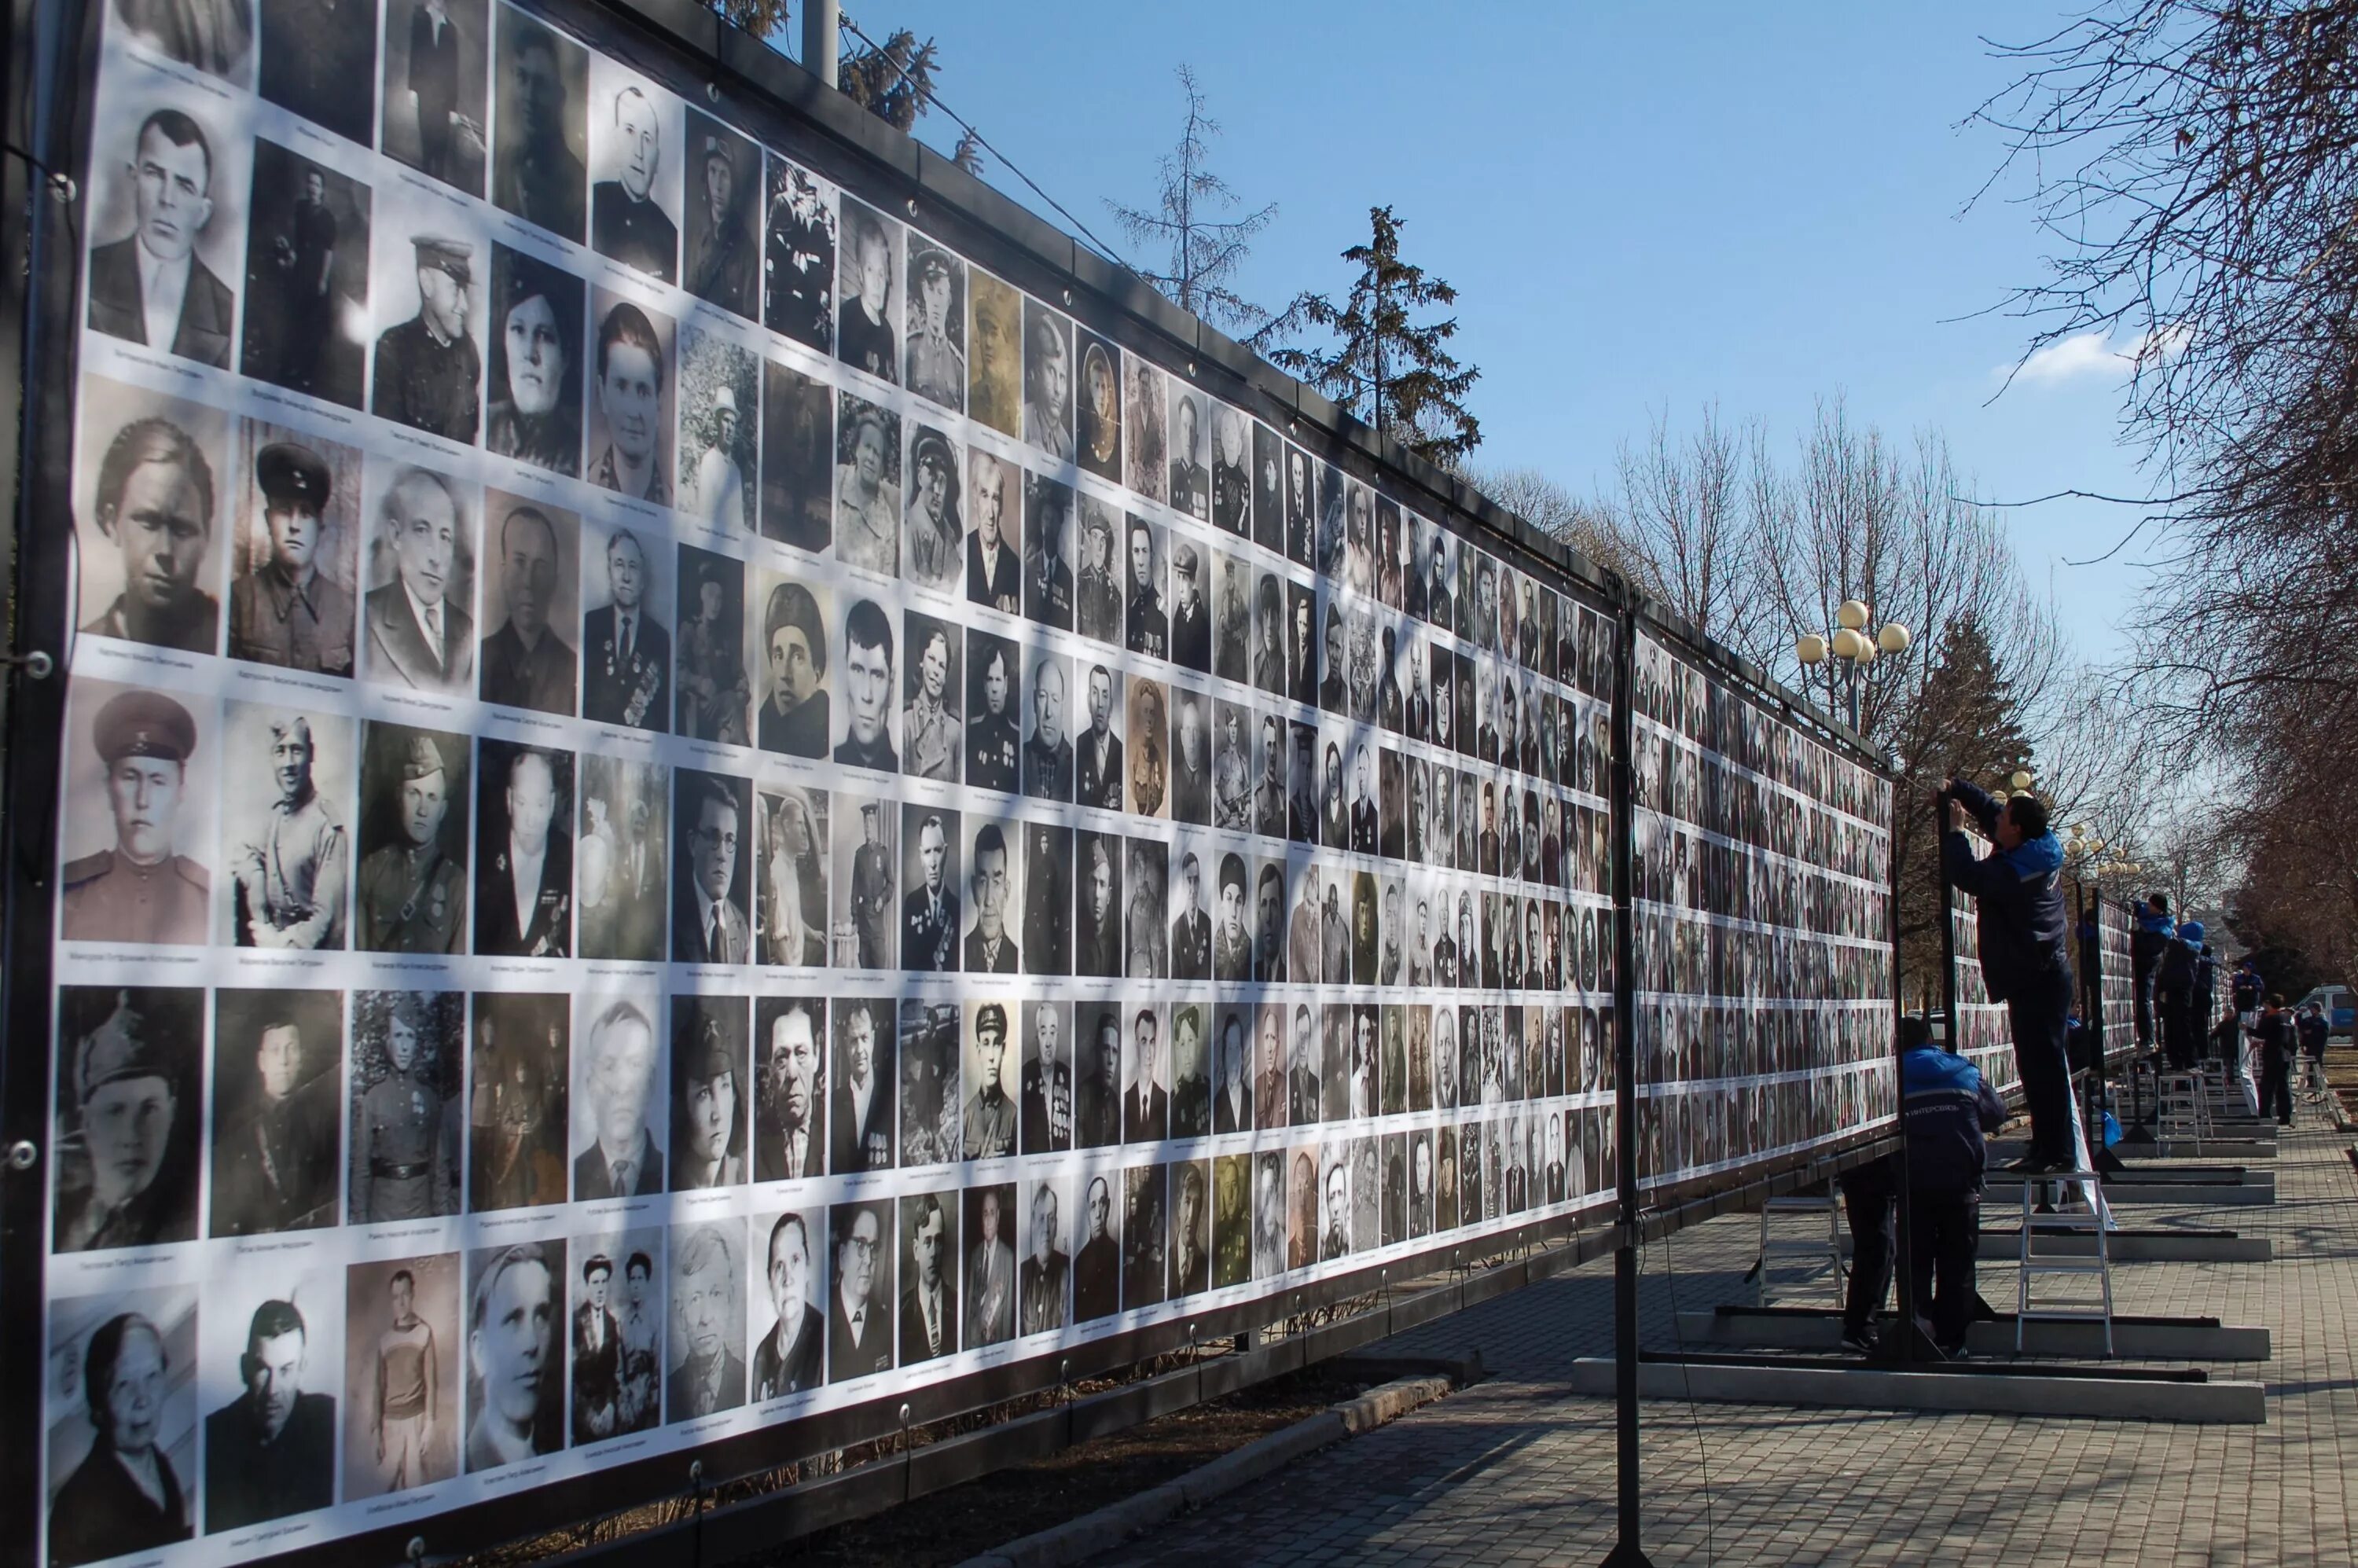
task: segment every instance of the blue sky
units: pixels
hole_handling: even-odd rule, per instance
[[[1240,282],[1247,297],[1274,303],[1304,286],[1339,294],[1348,282],[1336,252],[1364,236],[1368,206],[1389,202],[1406,222],[1403,253],[1460,290],[1458,355],[1485,373],[1470,399],[1486,435],[1478,463],[1536,467],[1585,492],[1606,484],[1619,443],[1641,436],[1658,409],[1687,423],[1709,402],[1732,420],[1759,416],[1790,449],[1825,395],[1898,437],[1938,427],[1981,496],[2016,500],[2064,489],[2140,494],[2134,457],[2115,443],[2119,362],[2083,351],[1991,400],[2025,343],[2024,323],[1987,309],[2038,273],[2045,245],[2009,186],[1963,210],[1996,163],[1998,143],[1963,120],[2014,72],[1981,39],[2029,40],[2059,26],[2061,10],[2037,5],[1704,6],[1294,5],[1205,0],[1187,5],[862,0],[851,13],[871,37],[901,25],[939,42],[941,97],[1106,241],[1121,240],[1102,197],[1150,204],[1155,159],[1174,139],[1183,102],[1172,69],[1189,62],[1224,128],[1214,162],[1249,203],[1281,205]],[[2108,565],[2071,567],[2115,546],[2136,515],[2124,507],[2061,501],[2009,514],[2027,573],[2055,596],[2070,634],[2089,657],[2114,652],[2139,581],[2135,546]],[[957,132],[936,114],[919,134],[946,148]],[[1038,206],[1002,168],[994,182]]]

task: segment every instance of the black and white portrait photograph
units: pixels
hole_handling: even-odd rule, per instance
[[[825,998],[761,996],[753,1002],[753,1179],[758,1182],[813,1179],[826,1173],[827,1008]]]
[[[1264,574],[1258,592],[1249,562],[1242,556],[1221,552],[1209,555],[1215,578],[1211,605],[1217,631],[1214,671],[1220,678],[1241,683],[1259,680],[1270,673],[1270,655],[1276,654],[1275,691],[1284,688],[1277,579]]]
[[[475,197],[483,195],[487,146],[486,78],[491,53],[488,6],[480,0],[395,0],[384,6],[384,86],[380,146],[387,156]]]
[[[969,1349],[1005,1342],[1014,1336],[1017,1318],[1017,1255],[1015,1248],[1021,1217],[1017,1201],[1018,1185],[1011,1183],[968,1188],[962,1193],[964,1215],[960,1314],[963,1347]]]
[[[579,826],[576,843],[578,953],[587,958],[653,962],[663,958],[668,883],[665,872],[670,820],[667,772],[662,765],[592,754],[581,757]]]
[[[466,738],[371,721],[364,731],[357,832],[358,876],[354,903],[353,946],[363,951],[449,954],[464,950],[468,927],[469,804],[472,797],[470,745]]]
[[[674,1192],[741,1185],[749,1179],[751,1082],[747,998],[676,995],[672,999],[670,1026],[671,1185]]]
[[[1124,973],[1123,920],[1125,913],[1121,893],[1124,850],[1121,836],[1082,829],[1076,838],[1074,935],[1075,974],[1116,979]]]
[[[1076,456],[1074,405],[1076,372],[1075,330],[1070,319],[1040,302],[1024,299],[1022,439],[1059,464],[1072,462]]]
[[[1022,614],[1022,559],[1017,536],[1021,492],[1017,467],[977,447],[968,452],[969,477],[967,515],[972,525],[963,543],[964,591],[969,602],[985,605],[1009,616]],[[954,485],[943,486],[955,494]],[[955,579],[948,589],[956,592]]]
[[[763,405],[761,416],[760,527],[764,536],[813,554],[824,553],[831,543],[836,500],[835,393],[827,384],[775,360],[763,360]]]
[[[1123,1042],[1127,1026],[1124,1007],[1119,1000],[1098,1000],[1076,1002],[1073,1013],[1075,1054],[1074,1142],[1078,1149],[1107,1147],[1121,1142]]]
[[[68,785],[59,826],[61,903],[59,934],[68,940],[202,945],[208,938],[214,871],[208,865],[214,849],[200,826],[211,817],[219,773],[211,754],[222,741],[212,704],[190,704],[162,691],[79,679],[64,751]],[[205,759],[191,770],[201,746]]]
[[[1021,1061],[1021,1150],[1025,1154],[1065,1152],[1073,1147],[1076,1045],[1071,1003],[1058,1000],[1033,1000],[1022,1003],[1020,1054]]]
[[[673,505],[672,460],[675,325],[671,318],[600,287],[590,291],[594,341],[587,441],[589,481],[650,506]]]
[[[229,535],[230,499],[239,453],[225,414],[92,376],[83,381],[83,412],[76,502],[80,599],[76,618],[81,632],[190,653],[211,654],[220,649],[223,558],[241,552],[219,547],[216,538]]]
[[[763,156],[759,146],[691,107],[685,112],[684,175],[684,256],[680,281],[688,293],[750,321],[760,314],[762,265]]]
[[[351,1223],[374,1227],[460,1213],[460,1103],[464,1066],[465,997],[460,992],[358,991],[352,993],[347,1217]]]
[[[344,1325],[342,1271],[331,1265],[284,1263],[241,1270],[209,1282],[200,1323],[200,1402],[205,1412],[205,1530],[210,1535],[325,1509],[336,1499],[335,1455]]]
[[[761,392],[760,362],[754,355],[719,333],[702,330],[691,322],[682,335],[678,394],[681,455],[677,507],[735,537],[752,528],[760,424],[756,401]]]
[[[1170,596],[1167,603],[1169,640],[1168,657],[1182,667],[1200,673],[1209,673],[1213,666],[1209,582],[1212,572],[1212,553],[1197,540],[1174,535],[1170,553]]]
[[[373,193],[367,185],[263,138],[255,138],[248,224],[243,343],[239,367],[245,374],[346,407],[360,408],[370,308],[370,251]]]
[[[578,245],[584,240],[587,189],[589,73],[587,50],[514,6],[495,6],[497,46],[494,100],[498,134],[494,150],[492,197],[497,207]]]
[[[309,673],[349,676],[353,671],[358,545],[362,531],[362,457],[355,448],[250,419],[239,423],[236,456],[237,526],[231,538],[228,653],[233,658]]]
[[[1022,611],[1032,621],[1061,631],[1071,631],[1075,628],[1076,589],[1073,562],[1076,554],[1074,491],[1068,484],[1026,470],[1023,475],[1024,508]]]
[[[1016,1152],[1019,1115],[1016,1081],[1011,1072],[1016,1048],[1011,1003],[996,1000],[967,1003],[961,1121],[963,1155],[966,1160],[1001,1159]]]
[[[1060,1178],[1051,1177],[1023,1184],[1022,1258],[1017,1268],[1016,1331],[1027,1336],[1063,1328],[1069,1320],[1071,1312],[1072,1257],[1068,1216],[1068,1184]]]
[[[1284,556],[1298,566],[1311,566],[1318,502],[1314,489],[1313,470],[1309,456],[1300,448],[1284,442]]]
[[[1167,540],[1163,529],[1135,515],[1123,519],[1120,563],[1124,575],[1124,644],[1130,652],[1160,660],[1171,657],[1171,624]]]
[[[1286,507],[1285,472],[1287,444],[1269,427],[1255,421],[1250,424],[1250,520],[1252,538],[1264,549],[1279,557],[1286,554],[1285,527]]]
[[[1170,816],[1175,821],[1202,825],[1210,823],[1213,795],[1213,758],[1210,738],[1212,701],[1198,691],[1174,685],[1168,688],[1170,749],[1168,754]],[[1249,798],[1241,760],[1236,783],[1239,801]]]
[[[592,520],[585,529],[582,554],[582,716],[594,722],[637,730],[665,730],[671,719],[672,639],[665,620],[673,602],[674,552],[668,540],[652,529],[604,525]]]
[[[1218,1156],[1212,1161],[1211,1263],[1210,1284],[1215,1289],[1244,1284],[1252,1277],[1251,1256],[1253,1231],[1251,1199],[1253,1156],[1248,1153]]]
[[[1125,761],[1121,730],[1124,721],[1124,681],[1119,671],[1103,663],[1090,663],[1084,672],[1076,662],[1076,669],[1083,680],[1084,706],[1082,709],[1084,726],[1075,740],[1075,799],[1078,805],[1118,813],[1123,806]]]
[[[899,860],[895,849],[901,829],[897,803],[839,793],[834,797],[838,818],[833,828],[832,966],[842,968],[884,968],[896,967]]]
[[[899,1271],[903,1285],[899,1303],[900,1364],[905,1368],[953,1353],[957,1347],[960,1247],[958,1226],[959,1193],[952,1190],[902,1197],[899,1202],[899,1238],[903,1259]]]
[[[1320,665],[1316,640],[1317,609],[1315,590],[1311,584],[1290,579],[1284,580],[1285,604],[1285,624],[1288,631],[1286,669],[1288,685],[1286,689],[1293,701],[1307,706],[1319,704]]]
[[[197,1234],[198,1158],[202,1138],[204,993],[200,988],[59,987],[58,1024],[55,1251],[71,1253],[189,1240]]]
[[[745,565],[738,558],[684,544],[679,547],[677,611],[674,678],[676,707],[674,731],[686,739],[738,746],[750,745],[752,686],[746,655]]]
[[[465,1418],[464,1466],[468,1473],[494,1469],[561,1451],[565,1444],[565,1411],[568,1379],[565,1324],[568,1247],[563,1239],[476,1248],[467,1257]]]
[[[838,230],[835,189],[804,168],[773,153],[767,157],[767,179],[763,228],[764,293],[762,317],[768,329],[824,355],[833,348]]]
[[[1208,461],[1211,435],[1206,421],[1206,400],[1202,394],[1175,377],[1163,377],[1168,413],[1168,503],[1175,510],[1203,521],[1210,519],[1211,481]]]
[[[581,462],[585,292],[582,281],[537,257],[493,243],[489,292],[488,359],[484,444],[491,452],[568,476],[579,475]]]
[[[925,972],[956,972],[959,968],[961,859],[962,844],[959,812],[912,803],[902,806],[903,854],[899,910],[901,968]]]
[[[1104,1168],[1086,1172],[1072,1184],[1081,1193],[1073,1243],[1073,1319],[1082,1323],[1109,1316],[1122,1307],[1122,1216],[1115,1191],[1124,1175],[1119,1169]]]
[[[1173,1301],[1206,1291],[1211,1284],[1211,1225],[1210,1163],[1204,1160],[1170,1166],[1169,1232],[1165,1254],[1168,1272],[1167,1298]]]
[[[1129,809],[1132,814],[1155,819],[1168,816],[1171,776],[1169,748],[1170,727],[1168,689],[1161,682],[1135,676],[1127,682],[1124,730],[1130,738],[1127,752]]]
[[[1170,1137],[1170,1060],[1162,1009],[1151,1004],[1123,1009],[1121,1019],[1128,1048],[1123,1052],[1120,1110],[1122,1141],[1132,1143],[1160,1142]]]
[[[1122,387],[1118,369],[1120,351],[1113,343],[1081,327],[1076,327],[1078,379],[1076,388],[1078,460],[1085,470],[1116,484],[1122,482],[1121,453],[1122,418]]]
[[[450,697],[470,696],[475,689],[475,631],[471,608],[474,602],[476,533],[482,492],[430,470],[373,455],[366,464],[362,507],[370,524],[362,570],[365,634],[364,673],[372,681]]]
[[[1252,492],[1250,424],[1242,412],[1226,404],[1210,403],[1209,438],[1211,449],[1211,521],[1224,532],[1240,538],[1250,536]]]
[[[203,0],[200,3],[166,3],[162,0],[114,0],[110,8],[112,29],[162,57],[218,77],[236,87],[247,86],[252,70],[255,27],[252,0]]]
[[[1158,1164],[1126,1168],[1120,1173],[1122,1192],[1120,1294],[1122,1309],[1130,1311],[1161,1303],[1167,1292],[1166,1262],[1169,1238],[1166,1232],[1169,1166]]]
[[[1022,437],[1024,388],[1024,300],[1019,290],[975,266],[968,269],[971,332],[967,410],[972,419],[1013,439]]]
[[[664,1304],[655,1263],[665,1253],[665,1235],[658,1226],[631,1229],[615,1228],[573,1238],[569,1247],[570,1439],[577,1447],[653,1428],[659,1422],[663,1368],[660,1359]]]
[[[890,614],[873,599],[853,599],[843,615],[838,684],[842,699],[833,758],[838,763],[888,773],[901,772],[901,752],[898,741],[902,707],[900,684],[895,680],[897,640]]]
[[[1172,1096],[1171,1138],[1194,1139],[1210,1136],[1212,1130],[1213,1072],[1206,1008],[1199,1002],[1174,1003],[1170,1010],[1169,1072]]]
[[[479,748],[474,948],[481,955],[518,957],[565,957],[571,954],[573,925],[573,846],[574,756],[571,752],[486,739]]]
[[[376,119],[373,87],[377,80],[377,22],[372,7],[350,5],[320,5],[299,0],[260,0],[260,32],[256,89],[260,97],[366,148],[373,143]]]
[[[962,1157],[962,1127],[957,1083],[959,1022],[957,1002],[938,1002],[922,998],[901,998],[901,1165],[947,1165]]]
[[[896,1104],[898,1022],[893,1000],[838,996],[830,1005],[833,1032],[830,1044],[828,1129],[830,1174],[849,1174],[893,1169],[898,1119]]]
[[[380,321],[393,323],[376,335],[369,407],[377,416],[464,446],[477,441],[483,399],[481,337],[489,259],[487,244],[466,235],[440,201],[399,185],[382,194],[375,224],[379,236],[370,288]]]
[[[659,1003],[652,992],[620,995],[594,990],[580,997],[576,1010],[571,1109],[573,1122],[568,1145],[572,1172],[572,1196],[575,1202],[631,1199],[666,1191],[664,1038],[658,1032]]]
[[[1023,650],[1014,642],[977,629],[966,632],[966,723],[964,729],[965,776],[968,786],[1018,794],[1022,784],[1023,687]]]
[[[1015,974],[1022,970],[1018,933],[1024,927],[1021,879],[1015,853],[1022,835],[1022,823],[968,816],[971,838],[966,855],[968,893],[960,966],[970,974]]]
[[[590,244],[598,254],[667,284],[678,278],[684,132],[681,104],[668,94],[603,55],[592,55],[590,68],[588,128],[590,193]]]
[[[468,1170],[470,1212],[528,1207],[566,1202],[570,1054],[570,996],[515,993],[476,993],[473,998]]]
[[[899,1235],[893,1224],[891,1199],[872,1203],[838,1203],[828,1211],[832,1286],[827,1302],[827,1381],[841,1382],[892,1369],[896,1357],[893,1341]]]
[[[831,803],[827,791],[784,784],[761,789],[755,798],[753,850],[760,887],[754,914],[755,961],[788,968],[820,968],[827,964],[828,889]]]
[[[307,950],[341,950],[347,944],[353,843],[349,808],[355,796],[356,723],[352,719],[231,701],[225,705],[222,747],[224,779],[222,850],[223,929],[237,946]]]
[[[834,490],[834,533],[837,559],[844,564],[890,579],[900,575],[903,466],[901,416],[848,392],[840,392],[836,433]]]
[[[483,638],[477,658],[481,696],[484,701],[568,716],[575,712],[579,657],[571,639],[579,620],[580,523],[578,514],[546,502],[491,491],[485,494],[484,622],[495,625]]]
[[[1168,442],[1165,376],[1149,362],[1125,351],[1122,360],[1125,441],[1125,483],[1130,490],[1158,503],[1169,499],[1170,469],[1175,460]]]
[[[753,730],[761,750],[810,759],[827,755],[830,742],[829,646],[826,588],[812,588],[795,575],[763,571],[754,578],[762,604],[755,686],[760,698]]]
[[[194,94],[171,92],[149,104],[135,121],[126,114],[111,135],[102,132],[93,154],[87,319],[90,330],[223,370],[229,369],[239,239],[245,227],[244,203],[249,190],[244,144],[225,135],[210,106]]]
[[[965,262],[928,237],[912,233],[908,243],[903,342],[903,384],[918,395],[953,411],[964,411],[968,380],[966,341],[967,267]]]
[[[825,1384],[824,1353],[827,1244],[826,1211],[815,1209],[753,1215],[751,1239],[755,1251],[757,1301],[751,1319],[762,1326],[750,1366],[749,1400],[757,1405],[808,1392]]]
[[[348,1502],[383,1496],[450,1478],[459,1472],[464,1289],[457,1253],[388,1258],[348,1267],[343,1283],[342,1495]]]
[[[63,1568],[163,1549],[191,1539],[196,1517],[199,1330],[198,1289],[192,1283],[60,1299],[51,1303],[48,1333],[49,1356],[78,1397],[51,1399],[47,1405],[48,1561]]]
[[[682,768],[674,772],[673,838],[672,959],[676,962],[718,965],[741,964],[752,960],[749,902],[752,879],[751,783],[731,776]]]
[[[932,427],[921,424],[913,427],[905,494],[905,544],[901,557],[908,581],[943,594],[957,596],[967,578],[968,546],[962,493],[964,463],[957,444]],[[1012,559],[1006,560],[1011,578]]]
[[[1120,508],[1085,492],[1078,496],[1076,511],[1080,565],[1076,595],[1076,628],[1082,636],[1116,647],[1122,645],[1125,600],[1121,552],[1126,531]]]
[[[836,352],[839,361],[882,381],[898,384],[902,371],[899,340],[901,283],[906,249],[904,225],[847,195],[840,198]]]

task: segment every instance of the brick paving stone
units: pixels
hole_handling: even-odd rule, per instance
[[[2217,1366],[2213,1375],[2266,1381],[2269,1420],[2261,1427],[2183,1426],[2025,1417],[1670,1403],[1644,1407],[1640,1439],[1647,1552],[1656,1563],[2169,1564],[2170,1568],[2343,1568],[2358,1556],[2358,1189],[2344,1135],[2309,1124],[2281,1141],[2274,1206],[2130,1210],[2127,1224],[2231,1228],[2274,1238],[2277,1260],[2267,1264],[2136,1263],[2115,1266],[2116,1312],[2211,1316],[2273,1330],[2274,1361]],[[1574,1359],[1611,1353],[1611,1262],[1606,1260],[1395,1336],[1372,1354],[1483,1357],[1490,1379],[1290,1466],[1104,1556],[1100,1563],[1191,1568],[1331,1562],[1598,1563],[1612,1546],[1616,1528],[1613,1404],[1567,1391]],[[1675,1346],[1675,1312],[1752,1299],[1741,1278],[1758,1245],[1758,1217],[1727,1215],[1645,1249],[1640,1300],[1642,1337],[1650,1349]],[[2010,1264],[1983,1263],[1979,1288],[1993,1304],[2010,1305],[2016,1282]],[[1991,1215],[2004,1224],[2009,1194],[1998,1191]]]

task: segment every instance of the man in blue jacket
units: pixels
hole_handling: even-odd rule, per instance
[[[2157,972],[2166,946],[2175,933],[2165,893],[2154,892],[2137,912],[2137,925],[2131,934],[2130,948],[2133,981],[2135,1031],[2139,1048],[2149,1054],[2155,1049],[2157,1010],[2155,996]]]
[[[1985,1132],[2002,1125],[2006,1116],[2001,1102],[1976,1068],[1963,1055],[1950,1054],[1923,1038],[1905,1053],[1901,1062],[1903,1127],[1907,1142],[1910,1213],[1910,1267],[1915,1309],[1929,1320],[1934,1343],[1946,1356],[1962,1357],[1976,1304],[1974,1269],[1985,1156]]]
[[[1944,792],[1950,822],[1942,856],[1946,879],[1975,901],[1981,965],[1988,995],[2006,1006],[2032,1129],[2029,1152],[2007,1168],[2029,1174],[2076,1168],[2067,1049],[2068,1012],[2074,987],[2067,952],[2068,923],[2061,884],[2062,848],[2051,832],[2046,805],[2026,792],[2001,802],[1963,779],[1951,778]],[[1993,841],[1992,853],[1977,859],[1963,827],[1969,813]]]

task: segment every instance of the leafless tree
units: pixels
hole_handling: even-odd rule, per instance
[[[1650,565],[1633,540],[1603,507],[1579,498],[1567,487],[1535,468],[1498,469],[1461,467],[1457,475],[1490,500],[1559,541],[1596,566],[1616,571],[1647,595],[1660,596]]]
[[[1208,144],[1221,127],[1206,112],[1205,97],[1189,66],[1183,63],[1175,70],[1188,105],[1176,147],[1159,160],[1156,206],[1152,211],[1109,201],[1106,204],[1134,243],[1167,252],[1166,271],[1146,270],[1140,275],[1183,309],[1214,324],[1249,334],[1268,323],[1271,313],[1238,294],[1231,282],[1249,253],[1251,240],[1273,221],[1279,209],[1274,201],[1238,217],[1224,217],[1240,205],[1240,199],[1225,179],[1208,167]]]
[[[1715,407],[1706,406],[1697,427],[1682,438],[1673,435],[1667,412],[1657,415],[1642,445],[1622,444],[1617,458],[1617,492],[1611,504],[1614,524],[1645,561],[1644,582],[1667,608],[1707,633],[1739,646],[1747,642],[1756,606],[1750,598],[1758,530],[1762,519],[1756,485],[1769,470],[1762,452],[1763,428],[1756,422],[1737,430],[1723,423]]]

